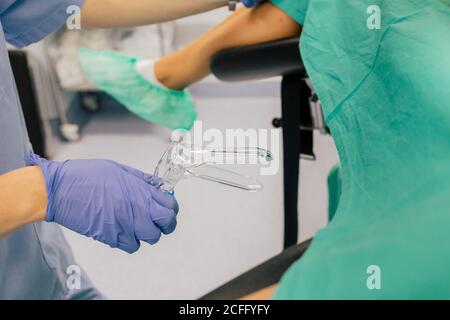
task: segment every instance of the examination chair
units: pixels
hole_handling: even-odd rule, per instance
[[[282,276],[293,263],[302,257],[310,245],[311,239],[298,245],[298,204],[300,164],[300,159],[314,160],[313,139],[314,130],[318,130],[323,133],[328,133],[318,99],[309,81],[308,76],[302,61],[299,49],[299,38],[294,38],[251,46],[230,49],[220,52],[212,59],[211,70],[218,79],[225,81],[242,81],[263,79],[282,75],[281,98],[282,117],[273,120],[273,126],[283,130],[284,210],[284,251],[279,255],[249,271],[201,298],[202,299],[237,299],[258,291],[279,282]]]
[[[279,76],[283,77],[281,88],[281,101],[282,117],[274,119],[272,124],[276,128],[282,128],[283,132],[284,207],[284,248],[296,245],[298,241],[298,203],[300,164],[300,158],[314,161],[315,157],[313,149],[313,132],[316,128],[326,134],[326,130],[317,97],[311,88],[305,68],[302,62],[299,47],[299,38],[293,38],[245,47],[230,49],[218,53],[212,60],[211,69],[214,75],[220,80],[233,82],[240,81],[255,80]]]

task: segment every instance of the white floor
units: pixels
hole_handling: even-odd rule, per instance
[[[163,238],[159,244],[153,247],[146,245],[135,255],[125,254],[68,231],[66,233],[78,261],[96,285],[107,297],[115,299],[195,299],[281,251],[282,245],[283,204],[282,195],[282,170],[275,176],[259,177],[265,187],[261,193],[253,194],[198,180],[186,180],[179,184],[176,194],[181,207],[178,230],[172,236]],[[83,139],[77,143],[63,144],[56,148],[56,159],[77,158],[110,158],[152,173],[167,144],[171,132],[145,122],[121,109],[115,108],[106,108],[94,115],[83,132]],[[270,129],[272,119],[280,114],[280,94],[274,85],[269,91],[261,83],[261,94],[248,93],[243,84],[233,85],[219,85],[224,95],[218,96],[217,91],[212,95],[208,86],[194,88],[199,114],[205,128],[244,128]],[[309,238],[319,228],[326,224],[327,195],[326,190],[326,176],[330,167],[338,161],[331,138],[317,135],[316,150],[318,162],[303,162],[302,168],[301,205],[301,239]],[[259,172],[249,168],[248,173],[254,175]]]

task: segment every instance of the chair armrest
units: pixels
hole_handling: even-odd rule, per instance
[[[212,73],[219,79],[225,81],[239,81],[256,80],[279,76],[284,76],[294,74],[304,74],[306,77],[306,71],[301,58],[299,47],[299,38],[291,38],[282,40],[254,45],[229,49],[220,52],[213,57],[211,65]]]

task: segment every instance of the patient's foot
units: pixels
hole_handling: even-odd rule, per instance
[[[170,89],[175,89],[166,85],[157,78],[155,71],[155,65],[157,61],[158,60],[141,60],[136,63],[135,68],[136,66],[136,71],[145,79],[148,81],[161,87],[164,87]]]
[[[159,81],[162,85],[170,89],[175,90],[182,90],[186,88],[191,84],[186,79],[189,72],[188,68],[185,66],[183,64],[180,54],[174,54],[170,56],[164,57],[155,61],[153,71],[154,72],[153,77]]]
[[[192,72],[188,66],[183,66],[183,59],[180,59],[180,54],[173,54],[173,55],[154,60],[142,60],[136,63],[136,71],[146,80],[163,88],[178,91],[182,91],[192,84],[190,75]]]
[[[190,72],[184,68],[178,67],[178,63],[169,57],[164,57],[159,59],[153,60],[147,59],[138,61],[135,66],[137,72],[145,79],[149,82],[163,88],[178,91],[182,91],[188,87],[191,83],[186,80],[187,76],[185,74]]]
[[[174,90],[183,90],[187,88],[191,85],[199,81],[210,73],[209,66],[209,59],[205,58],[196,48],[191,48],[187,47],[177,52],[159,59],[154,62],[151,78],[152,76],[160,83],[167,88]]]

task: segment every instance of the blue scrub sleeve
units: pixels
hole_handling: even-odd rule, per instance
[[[306,14],[309,4],[310,0],[271,0],[271,2],[285,12],[293,19],[301,25],[303,26],[305,21]]]
[[[15,0],[0,0],[0,14],[1,14],[12,5],[17,1]]]
[[[38,41],[65,24],[66,20],[70,17],[71,13],[67,13],[69,7],[74,5],[81,7],[85,0],[19,0],[15,1],[7,0],[0,0],[0,20],[3,26],[5,37],[7,42],[17,47],[23,47]]]

